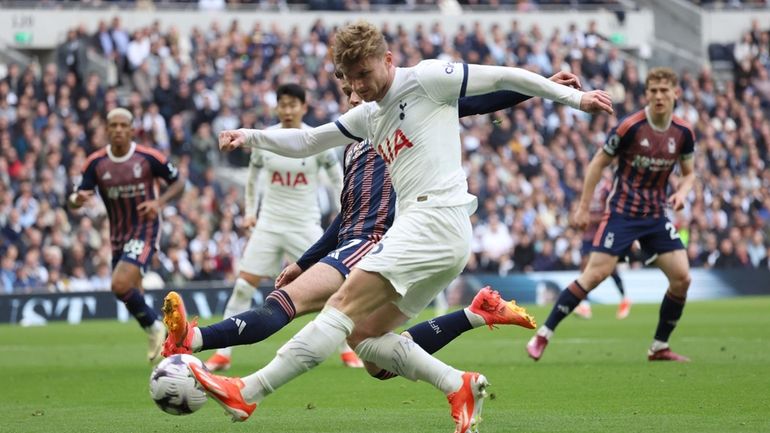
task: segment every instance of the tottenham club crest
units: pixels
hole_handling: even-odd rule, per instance
[[[676,142],[674,138],[673,137],[669,137],[668,140],[668,152],[671,154],[675,154],[676,152]]]
[[[137,162],[137,163],[134,164],[133,169],[133,173],[135,178],[140,178],[142,174],[142,168],[141,164]]]

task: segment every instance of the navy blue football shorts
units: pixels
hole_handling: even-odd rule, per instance
[[[320,262],[332,266],[346,278],[349,274],[351,269],[376,246],[381,239],[381,235],[372,235],[364,237],[354,238],[344,240],[337,245],[337,248],[321,259]]]
[[[678,231],[672,222],[666,217],[653,218],[641,217],[631,217],[612,212],[606,215],[602,221],[593,240],[591,251],[601,252],[621,258],[626,256],[635,240],[639,240],[646,259],[644,264],[649,264],[659,255],[675,250],[684,249]]]
[[[112,254],[112,269],[114,270],[120,261],[128,262],[140,268],[143,275],[151,263],[156,250],[155,246],[153,242],[149,242],[139,238],[133,238],[123,244],[122,248],[113,249]]]

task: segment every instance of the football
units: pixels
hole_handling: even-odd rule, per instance
[[[188,363],[194,363],[203,368],[203,363],[197,358],[191,355],[181,354],[166,358],[155,367],[150,377],[149,389],[151,397],[158,407],[165,412],[174,415],[188,415],[200,409],[207,402],[207,395],[197,384],[188,367]]]

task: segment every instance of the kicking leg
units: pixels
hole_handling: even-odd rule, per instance
[[[243,313],[251,308],[252,299],[263,277],[246,272],[240,271],[233,287],[231,295],[225,307],[224,315],[224,319],[229,319],[240,313]],[[217,346],[218,350],[205,363],[206,367],[213,371],[224,370],[228,369],[231,364],[232,347],[228,346]],[[239,324],[244,323],[237,320],[233,320]]]
[[[169,353],[187,353],[230,346],[252,344],[263,340],[281,329],[295,317],[320,310],[323,305],[343,282],[342,276],[332,267],[319,262],[306,271],[288,285],[271,293],[266,299],[264,304],[258,308],[244,312],[207,327],[190,327],[191,334],[187,343],[185,341],[188,337],[185,324],[184,332],[176,336],[168,336],[175,350]],[[177,317],[177,321],[184,324],[187,319]],[[180,308],[173,307],[168,314],[172,314]]]
[[[191,364],[190,368],[196,379],[207,391],[232,417],[234,421],[242,421],[248,418],[256,408],[258,402],[281,386],[317,365],[330,356],[353,330],[354,318],[363,319],[383,304],[396,300],[398,296],[387,281],[378,274],[355,269],[339,290],[329,301],[323,311],[277,351],[276,357],[262,369],[242,379],[216,376]]]

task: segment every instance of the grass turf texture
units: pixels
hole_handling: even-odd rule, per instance
[[[645,354],[657,321],[657,305],[635,305],[628,320],[616,321],[614,306],[594,306],[594,319],[587,321],[572,317],[565,321],[539,363],[527,359],[523,346],[532,333],[521,328],[479,329],[468,332],[438,353],[439,358],[462,369],[479,370],[489,378],[494,398],[486,400],[481,432],[770,432],[770,297],[690,303],[672,339],[672,348],[694,359],[690,364],[647,362]],[[148,396],[148,379],[151,368],[143,359],[146,344],[143,334],[133,322],[91,321],[77,326],[58,324],[34,328],[0,326],[0,367],[3,391],[0,395],[0,431],[5,432],[258,432],[450,432],[453,428],[445,398],[426,383],[413,383],[400,378],[382,382],[370,378],[363,371],[342,368],[337,356],[270,396],[246,423],[231,424],[213,400],[191,416],[177,417],[160,412]],[[278,347],[309,319],[301,319],[262,344],[235,349],[235,366],[228,375],[245,375],[270,360]],[[549,310],[543,308],[530,308],[542,324]]]

